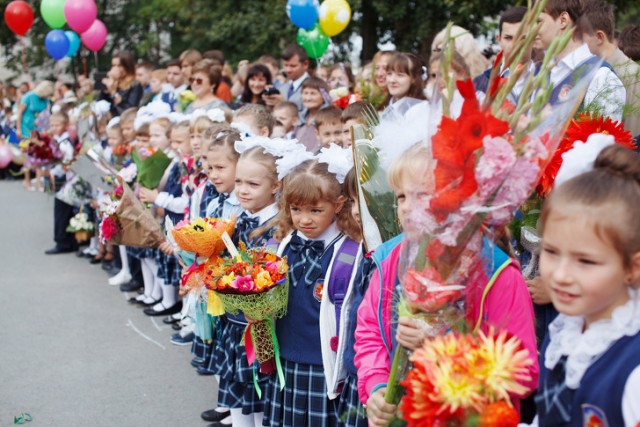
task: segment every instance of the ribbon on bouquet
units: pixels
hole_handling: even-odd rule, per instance
[[[273,373],[273,368],[269,366],[269,360],[265,361],[265,371],[262,370],[264,364],[257,358],[252,335],[253,328],[267,328],[269,338],[274,347],[274,352],[273,357],[280,384],[280,389],[284,389],[284,375],[280,360],[279,345],[276,336],[274,321],[268,317],[261,321],[253,321],[247,318],[248,324],[244,333],[245,349],[249,366],[252,366],[254,387],[259,398],[262,398],[262,392],[258,383],[256,369],[254,365],[257,359],[261,366],[261,372],[265,374],[269,374]]]

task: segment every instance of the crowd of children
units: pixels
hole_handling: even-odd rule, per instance
[[[136,196],[149,207],[165,232],[183,219],[212,218],[237,219],[233,240],[250,248],[269,247],[288,260],[289,268],[288,313],[274,324],[283,376],[259,374],[248,362],[243,334],[250,319],[228,313],[209,322],[209,334],[196,333],[196,312],[206,313],[206,301],[180,291],[185,268],[170,237],[151,248],[117,245],[103,239],[97,228],[87,248],[79,249],[75,234],[66,230],[79,207],[57,197],[54,206],[54,245],[46,254],[75,252],[111,274],[107,282],[125,292],[138,292],[129,303],[173,326],[172,344],[191,346],[191,364],[199,375],[216,376],[219,397],[201,416],[213,426],[387,426],[399,409],[385,400],[395,348],[416,349],[429,337],[423,324],[397,312],[401,249],[407,238],[403,233],[366,252],[359,209],[358,179],[352,163],[353,128],[370,125],[375,108],[384,122],[403,117],[430,125],[419,116],[427,104],[440,111],[447,81],[473,78],[479,97],[488,91],[490,72],[460,31],[452,58],[445,56],[442,35],[435,39],[429,67],[417,54],[381,51],[357,77],[345,63],[310,70],[308,54],[297,44],[283,50],[283,74],[276,59],[265,55],[252,64],[242,63],[234,76],[220,51],[202,53],[190,49],[161,69],[143,61],[136,65],[128,52],[114,56],[109,74],[94,88],[78,84],[76,97],[68,85],[58,83],[51,94],[41,87],[16,100],[19,133],[12,129],[9,108],[5,112],[4,138],[11,143],[31,129],[49,133],[59,149],[59,164],[52,167],[24,161],[25,186],[57,191],[75,180],[72,164],[86,141],[75,140],[88,107],[92,147],[124,181],[133,182]],[[640,225],[636,210],[640,195],[640,160],[634,151],[616,146],[604,149],[591,170],[557,187],[545,202],[540,216],[541,246],[539,279],[525,280],[508,238],[496,241],[477,295],[470,296],[468,317],[478,332],[498,327],[519,339],[532,360],[524,384],[532,393],[508,397],[524,421],[543,426],[581,425],[592,414],[612,426],[640,426],[640,295]],[[615,45],[612,7],[602,0],[550,0],[538,19],[540,30],[532,49],[521,56],[520,64],[496,64],[502,78],[523,68],[537,73],[539,55],[567,31],[576,31],[549,74],[553,90],[548,104],[561,103],[573,81],[591,71],[581,107],[618,120],[637,138],[640,134],[637,105],[640,85],[640,68]],[[405,233],[411,233],[411,216],[424,193],[415,194],[416,184],[428,193],[432,185],[429,142],[399,141],[387,178],[397,201],[396,217]],[[498,42],[508,56],[527,8],[514,7],[502,14]],[[109,189],[97,189],[81,206],[98,223],[108,214]],[[163,168],[152,185],[132,157],[156,156],[163,159]],[[515,84],[507,100],[516,103],[524,88]],[[542,319],[538,310],[547,304],[552,314]],[[442,74],[443,61],[450,66],[448,77]],[[639,46],[620,40],[631,51]]]

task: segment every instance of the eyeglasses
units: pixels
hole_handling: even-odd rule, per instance
[[[202,85],[204,83],[204,79],[200,77],[196,78],[191,77],[190,79],[189,77],[189,82],[192,84],[197,83],[195,84]]]

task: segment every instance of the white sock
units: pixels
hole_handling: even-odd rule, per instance
[[[122,265],[122,268],[120,272],[121,273],[131,276],[126,250],[126,246],[120,245],[118,246]]]
[[[90,238],[89,250],[97,250],[98,248],[98,240],[95,236]]]
[[[166,284],[162,280],[162,295],[163,297],[162,304],[165,308],[169,308],[174,306],[177,302],[178,296],[178,288],[170,284]]]
[[[254,418],[254,423],[255,427],[261,427],[263,422],[264,414],[264,412],[258,412],[260,413],[255,413],[253,414]]]
[[[141,262],[141,267],[143,279],[144,290],[143,294],[148,302],[152,297],[152,292],[154,288],[155,280],[156,275],[153,266],[155,264],[155,260],[148,258],[144,258],[140,260]]]
[[[162,290],[163,292],[162,285],[164,284],[164,280],[157,276],[157,264],[154,259],[154,279],[153,284],[154,282],[153,289],[151,295],[152,299],[154,300],[158,300],[162,298]]]
[[[231,418],[233,427],[255,427],[255,423],[253,414],[246,415],[242,414],[242,408],[232,408],[230,410],[231,414]]]

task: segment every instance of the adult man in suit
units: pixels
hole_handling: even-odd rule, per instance
[[[282,55],[284,72],[288,80],[284,83],[276,86],[280,93],[271,95],[264,95],[264,99],[267,104],[272,107],[283,101],[289,101],[295,103],[298,107],[299,115],[303,110],[301,98],[301,88],[302,84],[309,76],[308,72],[309,62],[308,55],[304,48],[296,44],[291,44],[283,50]]]

